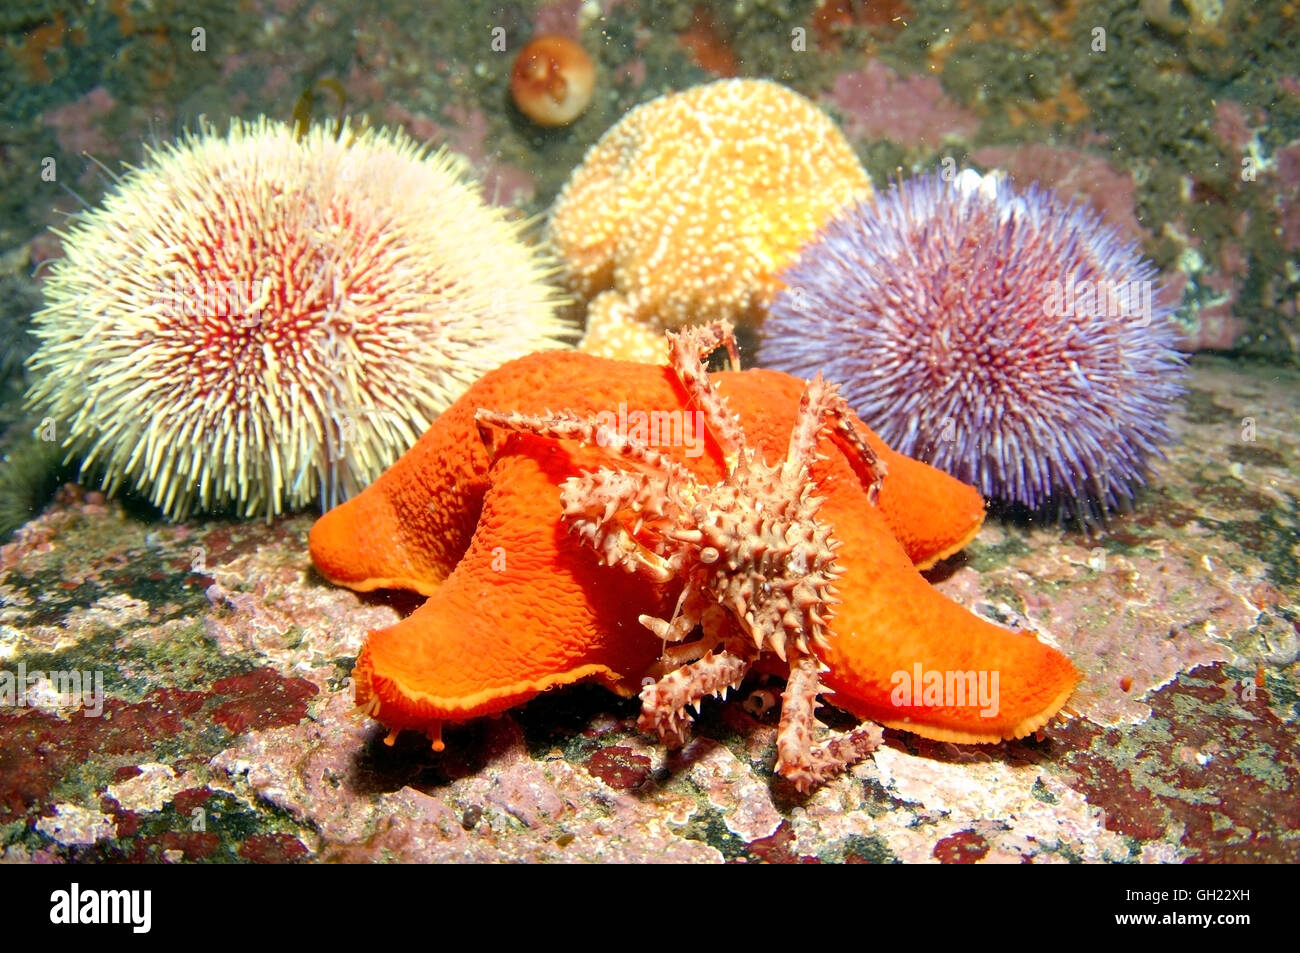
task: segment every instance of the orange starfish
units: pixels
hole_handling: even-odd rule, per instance
[[[867,719],[947,740],[978,742],[1023,736],[1046,723],[1063,704],[1078,677],[1067,659],[1027,634],[1008,631],[973,616],[932,589],[915,570],[962,547],[979,530],[983,505],[975,490],[888,449],[846,410],[844,427],[827,429],[799,415],[804,382],[773,371],[703,372],[611,361],[575,353],[550,352],[512,362],[484,377],[441,417],[413,449],[362,494],[323,517],[311,531],[311,556],[327,579],[361,590],[400,586],[436,596],[405,621],[370,635],[353,672],[358,703],[391,728],[425,730],[439,749],[441,725],[507,709],[551,687],[591,678],[630,695],[663,657],[678,664],[642,695],[647,723],[668,737],[680,734],[680,708],[736,680],[769,642],[742,652],[726,622],[697,604],[686,614],[674,573],[624,575],[610,568],[620,553],[593,550],[602,540],[636,544],[642,557],[655,554],[643,539],[658,510],[645,493],[625,497],[602,517],[611,533],[599,538],[566,515],[559,487],[571,478],[590,481],[611,461],[608,449],[542,436],[557,422],[593,418],[622,431],[624,449],[656,443],[665,471],[690,479],[689,493],[725,486],[748,492],[737,476],[737,452],[752,462],[789,449],[796,504],[818,493],[823,499],[801,515],[800,529],[834,555],[819,564],[840,591],[803,605],[826,631],[805,631],[786,693],[802,700],[781,750],[782,769],[804,788],[871,747],[866,733],[837,748],[835,738],[809,756],[810,719],[820,673],[811,652],[829,668],[822,680],[839,705]],[[886,472],[875,504],[861,473],[839,449],[847,430],[858,434]],[[477,436],[474,412],[495,407],[514,412],[480,417],[528,433],[489,432],[492,456]],[[678,658],[647,630],[680,641],[698,616],[706,637]],[[706,413],[709,433],[693,415],[714,393],[724,410]],[[736,431],[725,434],[727,409],[737,414]],[[992,683],[994,696],[976,699],[977,688]],[[810,396],[824,411],[834,402]]]

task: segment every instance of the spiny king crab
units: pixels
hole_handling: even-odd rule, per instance
[[[640,574],[658,585],[681,579],[683,587],[671,619],[640,615],[640,623],[666,642],[656,678],[641,691],[642,711],[638,724],[671,745],[684,744],[690,722],[688,707],[737,687],[762,653],[773,652],[789,665],[777,737],[777,770],[804,792],[866,756],[880,744],[880,727],[869,724],[813,742],[815,713],[823,668],[815,650],[831,637],[828,623],[838,599],[834,581],[843,572],[834,559],[840,544],[817,516],[821,503],[810,473],[820,437],[827,431],[862,477],[874,502],[885,467],[851,423],[851,412],[835,387],[818,376],[805,388],[785,458],[773,467],[758,457],[702,363],[719,347],[726,347],[734,370],[740,365],[731,325],[722,322],[669,334],[669,362],[723,453],[727,473],[721,482],[705,486],[690,469],[631,435],[622,436],[593,419],[564,411],[534,415],[477,410],[480,430],[484,425],[609,448],[633,464],[632,470],[604,468],[567,479],[560,489],[564,520],[572,531],[595,552],[602,564]]]

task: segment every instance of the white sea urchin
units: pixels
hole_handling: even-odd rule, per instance
[[[106,490],[131,483],[173,519],[197,505],[205,509],[233,504],[245,515],[273,515],[318,499],[329,505],[365,486],[414,442],[435,416],[481,375],[505,361],[562,343],[567,328],[555,315],[556,295],[545,283],[551,264],[521,241],[521,225],[481,201],[460,158],[419,145],[401,131],[315,127],[299,138],[292,127],[264,119],[233,123],[224,137],[205,124],[175,143],[147,149],[145,165],[126,171],[98,208],[80,216],[62,235],[65,255],[44,280],[45,307],[32,318],[39,349],[29,362],[36,379],[27,399],[54,422],[69,451],[103,474]]]

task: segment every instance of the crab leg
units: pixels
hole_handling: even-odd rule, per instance
[[[669,362],[688,393],[704,412],[707,425],[722,450],[729,475],[746,462],[743,451],[746,441],[739,420],[733,415],[720,393],[710,381],[703,363],[710,353],[718,347],[725,345],[734,368],[739,370],[739,358],[731,325],[725,322],[691,328],[678,332],[668,332],[669,344]]]
[[[777,738],[777,772],[791,780],[799,791],[804,793],[867,756],[879,746],[882,740],[882,729],[873,723],[866,723],[847,733],[833,733],[816,745],[812,743],[815,721],[816,698],[820,690],[820,663],[814,655],[791,655],[789,676],[782,698],[782,709]]]
[[[664,516],[660,504],[668,493],[665,481],[660,477],[603,470],[566,480],[561,490],[561,499],[569,529],[593,550],[604,565],[621,567],[628,572],[640,572],[654,582],[669,582],[677,573],[676,563],[642,544],[634,535],[647,514],[653,520]],[[618,513],[631,511],[637,515],[637,527],[630,530],[617,519]]]
[[[799,412],[790,440],[786,461],[790,474],[800,474],[805,467],[810,469],[816,455],[816,447],[823,431],[829,428],[831,436],[863,479],[871,502],[876,502],[882,480],[887,471],[884,462],[865,441],[850,419],[851,410],[840,395],[837,385],[826,382],[819,372],[804,391]]]
[[[636,439],[623,439],[591,418],[584,418],[570,411],[562,411],[539,415],[515,413],[501,413],[480,408],[474,414],[483,435],[483,425],[487,424],[509,430],[556,439],[575,440],[591,446],[600,446],[617,451],[668,477],[690,481],[694,475],[683,465]]]
[[[637,725],[643,731],[656,733],[667,745],[678,746],[684,745],[691,721],[688,706],[695,706],[698,713],[700,703],[706,696],[715,695],[725,698],[727,690],[738,688],[757,655],[752,643],[742,636],[727,640],[722,650],[710,651],[701,658],[675,669],[641,691],[642,712]]]
[[[730,322],[723,320],[704,325],[690,327],[677,332],[667,332],[670,339],[670,356],[686,360],[693,358],[695,363],[701,363],[719,347],[725,347],[727,351],[731,370],[740,371],[740,361],[733,326]]]
[[[480,409],[475,414],[485,445],[490,445],[485,427],[489,425],[517,432],[611,447],[654,471],[654,476],[630,474],[604,469],[576,480],[567,481],[562,494],[566,516],[577,534],[595,550],[605,565],[622,567],[628,572],[639,571],[655,582],[667,582],[676,575],[673,563],[641,544],[626,527],[615,520],[616,513],[625,508],[638,509],[637,504],[645,499],[664,497],[670,479],[689,480],[692,475],[684,466],[637,440],[617,440],[592,420],[567,411],[536,415],[504,413]],[[589,515],[593,498],[603,506],[604,513],[594,520]],[[646,486],[645,479],[652,480],[653,486]],[[661,515],[656,505],[655,515]]]
[[[672,619],[668,621],[647,615],[639,615],[639,622],[665,642],[681,643],[693,630],[697,622],[706,617],[710,609],[695,586],[688,580],[680,595]],[[710,629],[713,621],[710,617]]]

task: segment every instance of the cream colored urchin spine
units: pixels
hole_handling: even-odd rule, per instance
[[[313,126],[300,140],[292,127],[264,119],[233,123],[225,137],[206,124],[174,143],[147,149],[145,165],[127,170],[98,208],[78,217],[62,235],[65,255],[45,278],[46,306],[32,318],[39,349],[29,362],[36,379],[28,401],[53,421],[70,454],[104,475],[106,490],[129,484],[143,492],[170,517],[233,504],[245,515],[274,514],[318,500],[330,505],[366,486],[415,441],[437,415],[481,375],[513,357],[565,345],[571,329],[555,315],[559,297],[548,283],[555,265],[522,241],[523,225],[482,201],[461,158],[420,145],[400,131]]]

